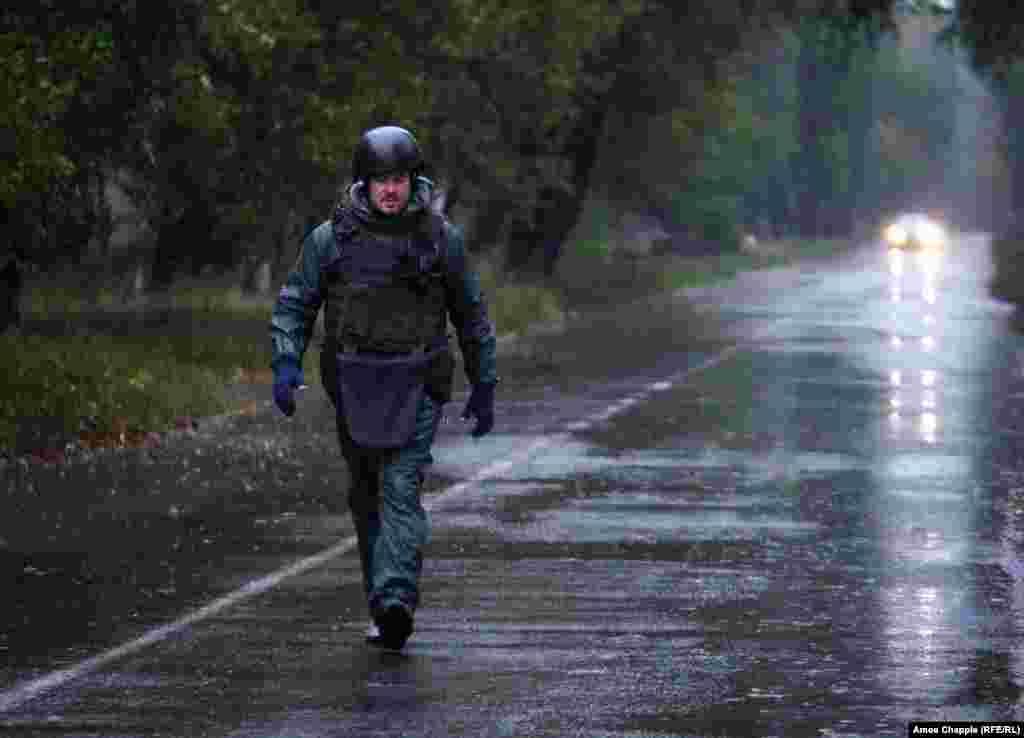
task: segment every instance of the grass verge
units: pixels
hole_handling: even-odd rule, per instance
[[[212,287],[176,289],[156,308],[139,305],[131,310],[97,301],[95,293],[47,286],[26,297],[24,330],[0,335],[0,350],[11,358],[0,370],[0,381],[7,390],[0,399],[0,448],[23,453],[31,449],[37,431],[103,445],[128,445],[142,434],[176,427],[183,418],[205,417],[233,410],[224,398],[225,385],[241,381],[269,385],[269,335],[270,301],[245,299],[240,292]],[[304,366],[307,384],[319,383],[319,355],[309,350]]]
[[[488,302],[488,310],[499,334],[521,335],[531,326],[561,320],[564,315],[563,299],[558,291],[541,284],[521,284],[505,282],[492,264],[486,261],[479,261],[476,266],[480,279],[481,287]]]
[[[16,358],[5,366],[4,386],[11,390],[0,401],[0,443],[7,448],[18,443],[18,424],[30,425],[33,419],[58,420],[63,431],[71,435],[85,429],[93,432],[118,434],[171,427],[177,417],[217,413],[223,409],[220,399],[225,372],[216,367],[183,358],[183,346],[167,339],[130,338],[102,335],[64,336],[6,335],[0,338],[0,350]],[[216,353],[211,345],[204,353],[207,357]]]

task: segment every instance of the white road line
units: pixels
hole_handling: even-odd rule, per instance
[[[172,622],[149,630],[141,636],[71,666],[21,683],[0,692],[0,713],[10,712],[29,702],[158,642],[163,641],[248,599],[273,589],[286,580],[302,574],[346,553],[357,546],[357,537],[351,536],[322,551],[247,583],[238,589]],[[424,507],[428,510],[459,495],[484,481],[498,476],[509,469],[528,460],[537,453],[550,447],[565,443],[571,437],[569,432],[561,432],[535,440],[513,456],[486,466],[471,478],[456,484],[424,501]],[[693,367],[674,374],[666,380],[650,384],[646,390],[633,396],[634,402],[616,402],[592,419],[608,420],[656,392],[665,391],[694,374],[719,364],[739,349],[732,346]],[[591,423],[578,421],[567,426],[570,430],[586,430]]]

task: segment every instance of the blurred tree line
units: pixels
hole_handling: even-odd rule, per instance
[[[994,93],[1002,120],[1000,143],[1003,149],[1009,190],[1009,206],[995,225],[996,233],[992,248],[994,265],[992,288],[994,294],[1019,306],[1024,304],[1024,7],[1014,4],[987,3],[982,0],[961,0],[958,4],[954,22],[947,30],[947,36],[965,48],[975,69],[983,75]]]
[[[1021,221],[1020,213],[1024,212],[1024,8],[1014,4],[1007,5],[986,3],[979,0],[966,0],[959,3],[954,22],[946,31],[946,36],[965,47],[975,68],[984,75],[995,95],[1003,120],[1003,139],[1010,182],[1012,212],[1007,214],[1008,221]],[[1004,222],[1003,226],[1013,226],[1013,222]]]
[[[394,122],[415,130],[446,193],[446,206],[469,233],[471,248],[494,251],[510,269],[551,273],[589,198],[601,196],[618,208],[658,214],[668,226],[716,249],[735,247],[740,228],[806,236],[845,234],[895,200],[909,200],[946,154],[950,138],[945,81],[902,57],[895,30],[906,5],[883,0],[514,0],[384,1],[359,5],[301,0],[172,0],[159,4],[114,0],[64,3],[53,0],[11,0],[1,12],[0,51],[7,73],[0,82],[0,115],[5,165],[0,171],[0,195],[6,243],[45,268],[97,254],[109,260],[115,224],[106,192],[115,182],[140,210],[152,236],[152,282],[166,286],[179,274],[269,260],[277,274],[289,265],[303,230],[326,217],[347,181],[352,148],[364,128]],[[1001,22],[962,2],[956,31],[984,46],[984,32]]]

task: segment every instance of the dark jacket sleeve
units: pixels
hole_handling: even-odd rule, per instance
[[[461,231],[451,223],[445,221],[443,245],[445,249],[446,276],[445,283],[447,308],[450,319],[456,330],[458,343],[463,357],[466,378],[472,384],[497,382],[496,355],[496,338],[494,326],[489,317],[485,297],[481,289],[479,277],[469,264]]]
[[[275,367],[282,361],[294,361],[301,367],[303,357],[310,341],[317,316],[323,300],[321,289],[321,265],[326,251],[333,243],[333,229],[329,221],[313,229],[304,240],[298,257],[287,277],[272,311],[270,332],[272,353],[270,366]]]

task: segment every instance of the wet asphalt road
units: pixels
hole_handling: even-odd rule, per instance
[[[433,525],[415,634],[402,656],[380,653],[362,643],[367,621],[343,493],[345,480],[324,400],[306,392],[295,420],[281,421],[268,410],[189,434],[157,450],[125,452],[62,468],[5,469],[7,515],[0,558],[14,601],[3,608],[0,677],[0,736],[900,736],[910,720],[1024,719],[1024,463],[1017,452],[1024,430],[1024,342],[1010,331],[1008,310],[986,297],[987,243],[965,236],[939,264],[893,263],[869,248],[837,264],[742,278],[739,284],[690,296],[720,314],[732,339],[695,341],[690,311],[676,303],[629,311],[537,343],[525,361],[508,361],[496,432],[474,444],[455,419],[442,426],[428,497]],[[213,602],[191,622],[179,618]],[[298,569],[261,579],[299,561]]]

